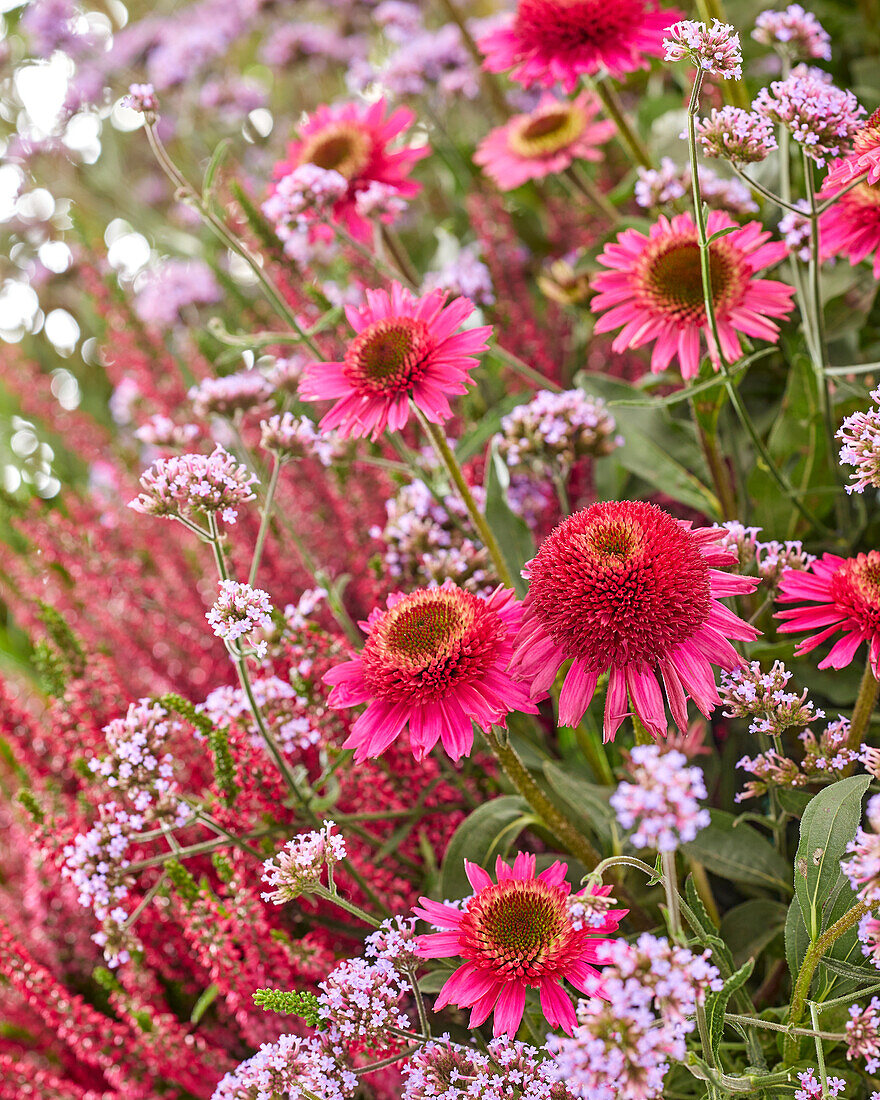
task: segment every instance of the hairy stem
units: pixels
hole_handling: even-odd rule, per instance
[[[485,517],[480,511],[465,478],[462,470],[440,427],[429,422],[417,407],[416,413],[424,430],[457,490],[466,508],[476,531],[488,551],[499,579],[506,588],[512,589],[516,586],[496,537]]]
[[[649,151],[626,115],[623,106],[611,81],[606,76],[594,79],[593,86],[608,116],[616,125],[619,138],[636,162],[645,168],[652,168],[653,164]]]
[[[847,744],[848,748],[853,751],[858,751],[867,733],[871,717],[876,707],[880,686],[874,674],[869,653],[866,659],[866,663],[855,705],[853,710]]]
[[[864,903],[859,902],[812,942],[806,953],[795,981],[787,1023],[791,1027],[797,1026],[802,1018],[813,977],[820,960],[831,947],[835,941],[855,926],[870,910]],[[785,1041],[784,1058],[786,1065],[792,1065],[799,1058],[799,1044],[797,1036],[790,1034]]]

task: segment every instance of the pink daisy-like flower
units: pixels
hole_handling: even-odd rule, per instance
[[[321,105],[299,129],[299,140],[288,144],[288,158],[274,165],[273,176],[278,180],[290,174],[302,165],[309,164],[339,173],[348,183],[348,189],[333,206],[333,214],[358,241],[372,240],[372,226],[357,210],[357,196],[375,183],[384,185],[403,198],[411,198],[420,191],[421,185],[408,178],[413,166],[431,151],[427,145],[390,150],[391,143],[415,122],[415,114],[408,108],[397,108],[386,116],[386,102],[384,98],[368,105],[349,103],[334,107]]]
[[[418,938],[416,952],[422,958],[461,958],[465,961],[444,984],[434,1005],[437,1011],[449,1004],[471,1008],[469,1028],[479,1027],[494,1010],[494,1034],[514,1036],[522,1020],[527,988],[539,989],[541,1008],[550,1026],[571,1034],[576,1024],[574,1007],[562,984],[565,979],[582,992],[586,992],[591,977],[599,975],[594,965],[609,934],[615,931],[628,910],[607,910],[601,924],[590,926],[573,920],[566,864],[557,861],[536,876],[536,856],[520,852],[511,867],[499,857],[496,863],[496,882],[478,865],[465,860],[465,870],[475,893],[460,909],[422,897],[414,914],[443,931]],[[611,887],[602,887],[593,892],[605,895]]]
[[[512,591],[498,588],[486,599],[449,584],[388,597],[386,609],[376,608],[362,626],[369,635],[363,650],[353,659],[328,671],[324,680],[334,686],[328,702],[338,708],[367,703],[368,707],[355,722],[344,747],[355,749],[356,761],[379,756],[408,725],[413,755],[420,761],[439,740],[453,761],[470,753],[473,742],[472,722],[485,729],[494,724],[502,725],[511,709],[536,713],[525,689],[506,672],[513,649],[513,637],[522,619],[522,608]]]
[[[796,652],[799,656],[814,649],[837,633],[843,633],[817,667],[841,669],[851,664],[862,641],[868,643],[871,666],[875,676],[880,676],[880,551],[870,551],[847,559],[827,553],[812,563],[808,570],[787,570],[780,581],[778,601],[782,603],[803,605],[778,612],[776,617],[783,620],[779,633],[817,631],[798,644]]]
[[[612,137],[615,130],[614,122],[594,120],[600,108],[598,99],[590,93],[583,93],[572,101],[559,100],[553,95],[545,94],[536,108],[529,113],[514,116],[505,125],[490,132],[477,149],[474,159],[501,190],[511,190],[530,180],[562,172],[578,159],[597,161],[601,159],[597,147]]]
[[[609,673],[604,722],[604,739],[611,742],[628,711],[627,694],[633,711],[654,737],[665,737],[667,724],[660,682],[662,678],[671,714],[678,728],[686,731],[688,695],[706,717],[719,702],[712,664],[731,670],[743,662],[728,639],[752,641],[759,633],[718,601],[723,597],[753,591],[759,580],[726,573],[715,567],[736,564],[736,554],[717,545],[726,533],[721,528],[692,529],[655,505],[643,502],[600,502],[567,518],[550,533],[528,567],[529,587],[522,626],[517,637],[511,671],[529,682],[532,699],[544,695],[564,661],[573,658],[559,697],[559,723],[577,726],[592,699],[600,674]]]
[[[580,77],[604,69],[616,79],[647,65],[645,57],[660,57],[663,51],[662,41],[666,28],[682,15],[675,9],[660,10],[657,0],[520,0],[513,18],[504,26],[489,33],[479,40],[478,45],[486,57],[483,67],[492,72],[512,70],[511,77],[526,87],[536,84],[547,87],[560,82],[567,93],[573,91]]]
[[[839,196],[836,202],[820,216],[819,250],[822,260],[845,254],[853,267],[873,254],[873,271],[875,279],[880,279],[880,168],[877,169],[877,183],[862,182]],[[857,175],[867,169],[854,167],[854,158],[848,158],[832,168],[820,193],[822,199],[830,198],[837,194]]]
[[[448,397],[465,393],[470,371],[477,365],[477,355],[486,350],[491,326],[476,327],[463,332],[456,331],[474,311],[474,304],[462,296],[446,306],[447,294],[439,289],[419,298],[395,281],[389,294],[383,290],[367,290],[365,307],[346,306],[345,313],[356,334],[340,362],[311,363],[304,370],[299,383],[299,395],[306,400],[336,399],[336,403],[318,425],[323,430],[339,428],[340,435],[377,439],[385,429],[400,430],[408,420],[410,397],[431,423],[441,423],[452,415]]]
[[[707,325],[696,227],[689,213],[669,218],[661,215],[647,236],[633,229],[626,230],[598,256],[598,262],[611,269],[594,277],[592,310],[603,314],[594,325],[597,334],[623,327],[611,346],[616,353],[655,342],[651,359],[651,372],[662,373],[677,355],[683,379],[697,376],[701,357],[701,332],[705,333],[713,366],[718,367],[719,356]],[[780,329],[772,318],[786,318],[792,310],[793,288],[775,280],[755,279],[755,273],[779,262],[789,251],[784,243],[769,240],[770,236],[758,222],[751,222],[710,243],[710,262],[714,307],[723,356],[733,362],[743,354],[738,333],[776,343]],[[707,221],[708,235],[736,225],[723,211],[710,211]]]

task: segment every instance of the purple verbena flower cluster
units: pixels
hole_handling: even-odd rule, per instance
[[[799,695],[785,690],[792,676],[781,662],[776,661],[768,672],[764,672],[758,662],[751,662],[729,672],[722,672],[719,690],[726,717],[752,718],[748,731],[754,734],[762,733],[778,738],[788,729],[799,729],[824,716],[824,711],[814,709],[814,704],[808,700],[806,689]]]
[[[326,821],[320,830],[299,834],[289,841],[279,853],[264,862],[263,881],[274,887],[273,891],[261,894],[264,900],[281,905],[313,890],[320,885],[325,868],[332,872],[334,865],[346,857],[345,839],[333,832],[335,822]]]
[[[256,477],[234,459],[225,449],[218,445],[210,456],[191,454],[159,459],[141,475],[140,482],[143,491],[128,504],[134,511],[153,516],[188,519],[193,513],[219,514],[226,523],[235,523],[240,505],[256,498],[251,486],[256,482]]]
[[[636,848],[650,848],[660,851],[673,851],[682,844],[693,840],[699,831],[711,823],[708,811],[700,807],[698,800],[707,798],[702,769],[687,766],[687,757],[675,750],[665,752],[657,745],[637,745],[632,750],[630,771],[634,782],[622,782],[609,800],[619,823],[626,831],[633,830],[631,841]]]

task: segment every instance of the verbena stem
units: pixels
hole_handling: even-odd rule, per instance
[[[870,653],[867,654],[866,663],[852,715],[847,743],[847,747],[854,752],[858,752],[867,732],[871,717],[876,707],[880,685],[874,675],[871,662]]]
[[[809,945],[796,979],[792,994],[788,1020],[789,1027],[795,1027],[801,1021],[814,974],[820,960],[836,940],[858,924],[861,919],[871,911],[863,902],[859,902]],[[799,1054],[798,1037],[789,1033],[784,1045],[784,1060],[786,1065],[790,1065],[797,1061]]]
[[[697,230],[705,308],[712,348],[717,357],[718,367],[722,374],[726,391],[736,414],[771,476],[802,516],[813,526],[823,526],[797,496],[789,481],[776,465],[759,435],[733,381],[721,346],[712,290],[710,252],[698,173],[698,159],[695,121],[703,75],[699,70],[695,78],[687,114],[687,129],[695,218]]]
[[[414,406],[419,421],[456,488],[467,510],[472,523],[492,559],[498,578],[507,589],[515,588],[515,583],[498,541],[486,519],[478,507],[471,491],[464,477],[463,471],[447,441],[442,428],[429,422],[422,412]]]

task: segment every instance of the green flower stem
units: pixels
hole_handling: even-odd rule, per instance
[[[672,939],[677,943],[681,943],[685,940],[681,920],[677,879],[676,856],[675,851],[663,851],[660,856],[663,875],[663,883],[666,896],[668,918]]]
[[[832,206],[844,195],[866,180],[868,176],[867,171],[853,178],[845,187],[817,206],[817,211],[820,216]]]
[[[247,665],[247,657],[241,650],[240,643],[236,640],[232,654],[240,685],[247,699],[260,735],[266,747],[286,785],[309,818],[314,820],[308,795],[302,791],[300,785],[267,725],[254,694]],[[209,520],[210,543],[214,555],[216,567],[221,580],[229,580],[229,575],[225,560],[215,517],[211,514]]]
[[[726,391],[736,414],[771,476],[801,515],[813,526],[823,526],[801,501],[788,480],[772,459],[752,420],[732,379],[729,367],[722,352],[714,306],[711,279],[710,251],[698,173],[698,159],[695,122],[703,76],[699,70],[695,78],[687,114],[687,132],[695,216],[698,238],[705,309],[710,332]]]
[[[821,1036],[818,1031],[818,1016],[815,1003],[810,1002],[810,1010],[812,1023],[814,1031],[814,1037],[821,1090],[822,1100],[830,1100],[830,1095],[828,1091],[827,1073],[825,1063],[823,1041]]]
[[[506,735],[492,726],[483,732],[487,743],[512,784],[562,845],[590,870],[599,865],[601,857],[593,846],[555,806],[536,783]]]
[[[574,731],[580,749],[587,761],[596,779],[601,785],[610,786],[614,784],[614,776],[606,754],[604,745],[600,740],[596,730],[587,726],[583,719]]]
[[[606,77],[600,77],[593,80],[593,87],[602,104],[607,115],[616,125],[619,138],[638,165],[651,169],[654,163],[646,146],[627,117],[622,104],[610,79]]]
[[[869,654],[866,659],[866,663],[854,709],[852,714],[847,746],[851,751],[858,751],[867,733],[871,717],[876,707],[880,685],[874,675]]]
[[[619,212],[603,193],[584,172],[573,166],[565,170],[564,174],[578,192],[587,199],[589,203],[597,209],[612,225],[616,225],[620,220]]]
[[[125,921],[121,930],[126,931],[130,930],[150,904],[156,895],[165,884],[168,876],[163,872],[157,879],[144,896],[136,908]]]
[[[248,583],[253,586],[257,577],[266,538],[271,521],[274,500],[282,464],[276,455],[273,461],[273,466],[266,492],[262,513],[260,525],[257,536],[248,578]]]
[[[502,360],[525,379],[541,388],[558,394],[563,392],[562,387],[530,366],[523,360],[496,342],[491,348],[489,353]]]
[[[654,876],[655,868],[636,857],[619,855],[608,857],[597,864],[590,874],[589,878],[597,883],[601,883],[605,871],[618,866],[634,868],[643,872],[650,878]]]
[[[210,853],[233,842],[226,838],[205,841],[181,848],[176,852],[166,852],[152,857],[148,857],[133,863],[127,868],[127,872],[134,874],[154,866],[160,866],[172,858],[180,860]],[[241,843],[250,839],[256,839],[282,830],[265,828],[242,834],[238,839]],[[259,859],[265,858],[260,854]]]
[[[821,266],[819,252],[819,216],[816,198],[813,162],[804,149],[803,166],[807,197],[810,213],[810,237],[809,288],[813,329],[812,347],[813,351],[812,360],[825,433],[828,457],[833,479],[840,486],[844,478],[840,466],[836,459],[835,430],[829,380],[826,371],[827,364],[826,337],[821,281]],[[838,492],[835,500],[838,526],[841,531],[845,529],[847,520],[844,495]]]
[[[631,716],[634,731],[635,745],[652,745],[656,743],[655,739],[648,731],[637,715],[631,701],[630,700]]]
[[[331,890],[319,884],[315,889],[310,891],[325,900],[344,910],[362,922],[374,928],[378,928],[381,922],[356,904],[342,897],[335,889]]]
[[[420,283],[419,275],[412,262],[403,244],[395,230],[389,226],[382,224],[380,230],[381,240],[404,279],[410,287],[417,288]]]
[[[699,441],[718,498],[722,520],[734,520],[740,514],[734,487],[717,442],[717,432],[708,432],[698,418],[691,398],[690,402],[692,418],[696,428]]]
[[[861,919],[871,911],[863,902],[859,902],[809,945],[794,985],[787,1024],[789,1028],[797,1026],[802,1018],[813,977],[820,960],[839,938],[858,924]],[[784,1060],[786,1065],[793,1065],[799,1058],[799,1046],[798,1037],[789,1032],[784,1048]]]
[[[465,18],[454,0],[440,0],[440,4],[449,18],[458,26],[462,41],[475,64],[482,86],[500,117],[505,120],[510,117],[511,111],[497,80],[493,74],[484,69],[483,65],[485,58],[471,33]]]
[[[412,1046],[395,1054],[375,1062],[370,1063],[364,1066],[356,1067],[352,1071],[355,1076],[362,1076],[375,1070],[389,1066],[408,1058],[419,1048],[415,1046]],[[306,1089],[304,1094],[308,1100],[311,1100],[313,1095]]]
[[[414,406],[419,421],[456,488],[466,508],[476,531],[488,551],[499,579],[505,588],[513,589],[515,584],[500,546],[485,517],[480,511],[465,479],[461,468],[440,427],[429,422],[418,408]]]
[[[148,141],[160,166],[178,190],[180,199],[193,206],[205,222],[225,245],[244,260],[260,284],[267,298],[280,317],[287,323],[298,338],[312,353],[320,358],[320,350],[298,321],[295,313],[288,304],[280,290],[265,270],[258,257],[217,215],[199,193],[182,174],[174,163],[157,133],[155,122],[148,121],[145,126]]]
[[[818,1030],[818,1025],[811,1029],[799,1028],[794,1028],[768,1020],[742,1015],[725,1013],[725,1021],[734,1024],[747,1027],[754,1027],[782,1032],[792,1035],[804,1037],[814,1037],[818,1036],[828,1041],[841,1041],[846,1037],[842,1034]],[[849,996],[844,999],[849,1004],[853,997]],[[811,1009],[817,1006],[811,1005]]]
[[[341,224],[333,223],[332,227],[338,239],[342,241],[351,248],[372,267],[377,274],[386,279],[398,279],[404,282],[412,291],[418,288],[398,268],[394,267],[351,235]]]
[[[842,1005],[849,1005],[856,999],[861,999],[865,997],[880,993],[880,981],[853,993],[849,994],[823,1002],[817,1005],[817,1013],[821,1015],[822,1012],[836,1008]]]
[[[738,167],[735,162],[730,161],[730,167],[740,180],[751,189],[757,192],[778,207],[787,211],[802,215],[803,211],[790,202],[777,195],[749,176]]]

